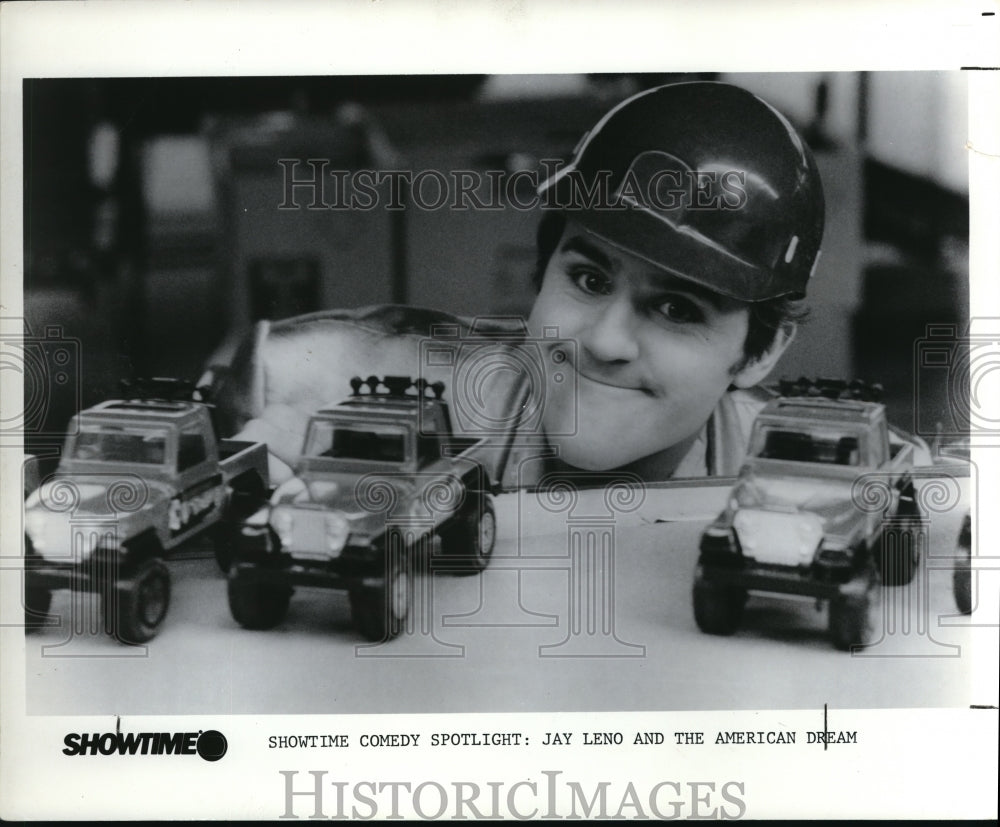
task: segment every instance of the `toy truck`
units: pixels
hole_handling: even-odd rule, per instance
[[[124,643],[142,643],[154,637],[167,614],[171,590],[169,574],[163,560],[166,553],[203,532],[211,532],[220,566],[227,566],[231,534],[240,519],[266,500],[268,485],[266,445],[216,438],[209,405],[185,396],[190,386],[171,380],[147,380],[128,398],[107,401],[82,411],[73,419],[57,469],[32,492],[25,501],[25,618],[28,629],[43,624],[55,589],[69,588],[99,592],[104,629]]]
[[[888,426],[884,406],[877,401],[879,387],[828,380],[807,383],[802,380],[795,384],[782,382],[781,395],[766,404],[754,423],[747,457],[725,508],[703,533],[693,592],[694,616],[699,629],[710,634],[731,635],[740,625],[749,591],[804,596],[829,603],[829,634],[839,649],[870,643],[882,586],[910,583],[919,564],[920,550],[911,530],[921,518],[912,480],[914,445]],[[868,501],[864,486],[867,480],[877,483]],[[896,536],[884,542],[888,522]]]
[[[270,629],[284,620],[295,585],[348,591],[353,626],[367,639],[375,641],[388,640],[400,634],[410,610],[415,564],[423,553],[425,563],[438,537],[441,567],[456,572],[477,573],[489,564],[497,527],[492,499],[509,447],[509,436],[497,442],[454,435],[447,403],[441,397],[444,385],[401,377],[351,379],[353,396],[312,416],[294,476],[276,489],[268,505],[244,521],[229,579],[228,597],[232,616],[243,628]]]

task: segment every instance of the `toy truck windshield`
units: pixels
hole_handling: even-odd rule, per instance
[[[110,424],[84,424],[75,438],[69,454],[71,459],[112,463],[136,463],[150,465],[163,465],[166,460],[166,449],[168,432],[166,428],[118,425]]]
[[[305,457],[368,461],[382,463],[404,463],[407,458],[406,446],[407,438],[407,428],[381,423],[344,422],[330,419],[312,421],[308,434],[304,451]]]
[[[856,466],[860,464],[861,448],[859,435],[835,429],[815,428],[790,428],[782,426],[763,426],[756,430],[750,454],[761,459],[773,459],[792,462],[831,464],[847,466]]]

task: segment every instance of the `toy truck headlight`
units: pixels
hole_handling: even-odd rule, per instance
[[[339,552],[345,546],[349,533],[349,523],[342,514],[334,512],[325,516],[325,533],[328,549],[332,552]]]
[[[291,545],[294,520],[290,509],[284,508],[275,508],[271,515],[271,526],[277,534],[283,546],[287,546]]]
[[[738,554],[739,550],[734,532],[731,525],[716,522],[705,529],[702,535],[699,547],[703,559],[709,560],[721,557],[729,558],[731,555]]]
[[[800,515],[800,519],[797,524],[796,532],[800,545],[800,553],[804,559],[811,559],[819,547],[823,532],[822,522],[814,515]]]

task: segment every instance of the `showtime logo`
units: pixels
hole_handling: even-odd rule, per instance
[[[64,738],[63,754],[68,756],[97,755],[197,755],[209,762],[219,761],[226,753],[228,748],[227,738],[216,729],[196,732],[174,733],[126,733],[118,732],[96,733],[68,733]]]

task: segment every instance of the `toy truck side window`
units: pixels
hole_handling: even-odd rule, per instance
[[[883,465],[889,457],[889,444],[888,429],[885,420],[877,423],[870,436],[871,465],[874,467],[879,467]]]
[[[838,440],[834,460],[836,464],[854,466],[859,464],[860,453],[858,441],[858,438],[854,436],[844,436]]]
[[[422,467],[438,460],[441,456],[440,435],[440,424],[438,416],[439,410],[436,406],[434,408],[426,409],[420,423],[420,427],[417,437],[417,449],[418,467]]]
[[[198,423],[186,426],[180,431],[179,441],[177,471],[183,471],[204,462],[207,458],[207,452],[204,433]]]

